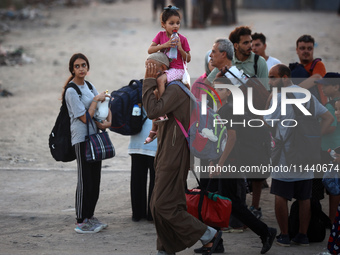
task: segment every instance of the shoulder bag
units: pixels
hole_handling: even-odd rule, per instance
[[[85,153],[86,161],[91,162],[100,161],[106,159],[111,158],[115,156],[115,149],[111,141],[107,132],[106,131],[102,131],[91,135],[89,135],[89,122],[91,118],[89,113],[87,111],[86,113],[87,135],[85,139],[86,144],[85,147]],[[91,123],[93,126],[92,122]]]

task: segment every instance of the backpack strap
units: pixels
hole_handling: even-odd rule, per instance
[[[259,57],[259,55],[257,54],[255,54],[254,61],[254,67],[255,75],[257,75],[257,72],[258,68],[257,64]]]
[[[167,86],[175,84],[179,86],[195,103],[196,101],[196,97],[194,95],[182,82],[176,80],[171,82],[167,85]]]
[[[317,58],[315,59],[314,59],[310,69],[309,71],[312,72],[318,62],[322,61],[322,59],[321,58]]]
[[[72,82],[68,82],[70,83],[66,86],[65,91],[65,93],[67,89],[71,87],[76,90],[76,91],[78,94],[80,98],[82,94],[79,88],[75,83],[71,81]],[[85,82],[90,90],[92,93],[93,91],[93,87],[90,82],[89,82],[85,80]],[[65,94],[64,92],[64,96],[65,98]],[[63,99],[64,101],[64,98]]]
[[[79,96],[79,98],[82,94],[80,90],[76,84],[72,82],[71,82],[66,85],[62,100],[62,105],[64,105],[65,104],[66,106],[65,95],[66,95],[66,91],[68,88],[72,88],[76,90],[76,91]]]
[[[196,98],[192,93],[182,82],[178,81],[173,81],[169,83],[168,86],[173,84],[177,85],[188,95],[190,99],[195,101],[196,103]],[[181,122],[174,116],[175,119],[180,128],[186,139],[188,139],[189,136]]]

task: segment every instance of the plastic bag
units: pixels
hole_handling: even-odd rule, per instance
[[[185,73],[183,74],[182,83],[183,83],[190,86],[190,76],[188,72],[187,65],[186,61],[183,61],[183,64]]]

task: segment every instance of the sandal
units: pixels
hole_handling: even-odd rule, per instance
[[[157,138],[157,131],[155,131],[151,130],[149,134],[149,135],[144,142],[144,144],[146,144],[150,143]],[[152,135],[153,134],[155,135]]]
[[[154,123],[165,122],[163,121],[168,121],[168,118],[166,114],[165,115],[158,118],[154,121]]]

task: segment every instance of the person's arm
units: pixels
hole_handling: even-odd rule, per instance
[[[179,36],[177,43],[178,50],[180,51],[183,61],[186,61],[188,64],[191,60],[190,49],[187,39],[183,36]],[[183,41],[183,45],[181,39],[181,37]]]
[[[156,52],[161,51],[164,49],[172,47],[174,47],[176,46],[171,44],[171,40],[169,39],[166,43],[162,44],[158,44],[154,42],[152,42],[148,49],[148,54],[151,54]]]
[[[323,135],[328,134],[330,129],[329,129],[331,125],[334,120],[334,118],[330,112],[328,111],[319,116],[321,119],[320,125],[321,129],[321,134]]]
[[[181,54],[183,61],[186,61],[188,64],[191,60],[191,57],[190,52],[186,52],[182,49],[180,50],[179,50]]]
[[[107,96],[105,92],[102,92],[94,97],[88,110],[87,110],[89,113],[92,119],[96,111],[97,104],[99,101],[102,102],[104,101],[106,96],[110,97],[109,96],[108,94]],[[78,117],[82,122],[86,124],[86,111],[83,116]]]
[[[227,131],[228,139],[227,137],[227,142],[224,150],[218,162],[218,165],[222,167],[230,154],[236,143],[237,138],[236,131],[234,130],[228,129]]]
[[[319,74],[318,73],[314,74],[308,78],[304,80],[300,83],[297,85],[299,86],[306,89],[309,89],[316,85],[315,81],[320,79],[323,77]]]
[[[156,117],[162,116],[175,110],[180,106],[185,103],[185,101],[189,99],[188,96],[183,96],[182,92],[184,93],[180,87],[176,85],[167,86],[162,96],[158,100],[152,91],[157,87],[157,82],[156,78],[162,73],[157,71],[157,68],[155,64],[148,63],[146,66],[145,80],[144,78],[143,84],[142,95],[143,105],[147,113],[148,118],[153,119],[158,118]]]
[[[225,148],[217,164],[218,166],[222,168],[223,167],[225,162],[229,156],[236,143],[237,138],[236,135],[236,131],[234,130],[228,129],[227,132],[228,137],[227,140]],[[221,174],[220,172],[214,171],[215,172],[210,172],[210,177],[212,177],[217,176]],[[213,162],[210,162],[210,166],[214,166]]]

